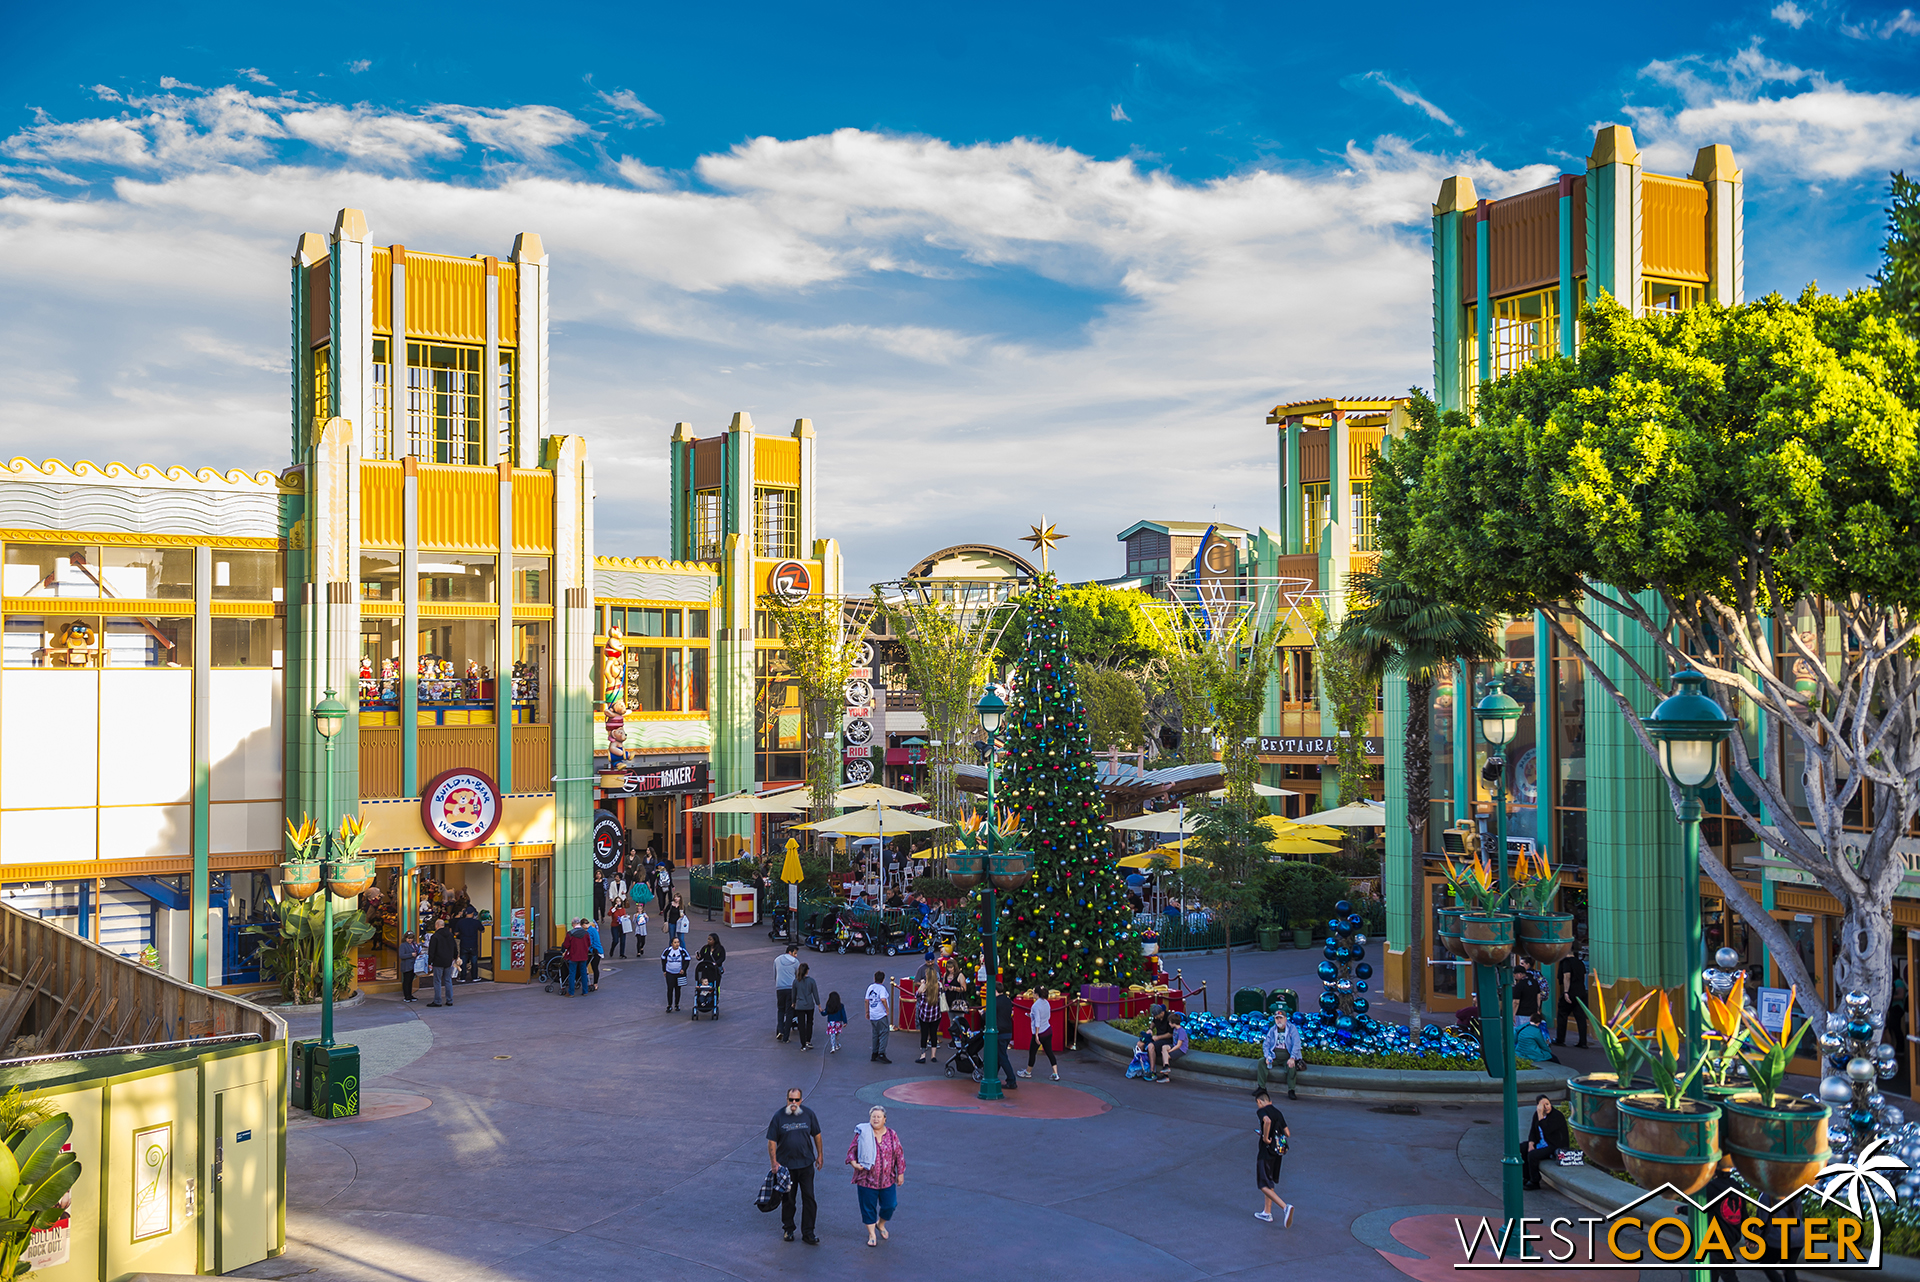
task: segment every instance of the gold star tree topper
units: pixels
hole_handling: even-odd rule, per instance
[[[1055,526],[1047,522],[1044,516],[1040,525],[1029,526],[1033,533],[1026,536],[1020,536],[1022,541],[1029,542],[1040,555],[1042,572],[1049,571],[1048,553],[1051,548],[1070,536],[1058,532]]]

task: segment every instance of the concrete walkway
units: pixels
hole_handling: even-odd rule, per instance
[[[1135,1083],[1088,1053],[1062,1055],[1063,1089],[1031,1082],[1010,1108],[981,1107],[915,1058],[915,1036],[893,1034],[890,1065],[870,1063],[860,994],[876,969],[910,974],[918,959],[802,953],[824,991],[838,989],[854,1017],[838,1054],[773,1041],[772,945],[763,930],[725,930],[696,920],[694,942],[720,931],[731,953],[718,1022],[666,1015],[658,957],[606,961],[601,991],[571,1000],[533,986],[461,985],[450,1010],[377,997],[338,1019],[340,1039],[362,1038],[370,1051],[364,1090],[387,1103],[374,1118],[301,1124],[289,1136],[288,1254],[242,1271],[244,1277],[346,1280],[614,1277],[685,1279],[1007,1274],[1152,1282],[1216,1277],[1386,1279],[1454,1274],[1412,1243],[1443,1240],[1436,1214],[1496,1214],[1498,1106],[1434,1106],[1410,1116],[1359,1103],[1281,1100],[1294,1132],[1281,1190],[1300,1205],[1290,1229],[1255,1221],[1252,1102],[1228,1091]],[[778,1218],[751,1205],[766,1168],[764,1129],[788,1085],[801,1085],[827,1133],[818,1248],[781,1242]],[[909,1171],[891,1241],[869,1251],[842,1160],[854,1127],[874,1099],[885,1101],[905,1144]],[[1305,987],[1318,953],[1235,954],[1234,982]],[[1214,1011],[1228,1005],[1222,956],[1176,963],[1214,982]],[[1529,1195],[1541,1214],[1561,1213],[1566,1204],[1551,1193]],[[293,1035],[311,1035],[318,1021],[299,1020]]]

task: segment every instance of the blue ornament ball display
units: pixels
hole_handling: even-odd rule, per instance
[[[1354,972],[1357,978],[1364,979],[1370,979],[1372,976],[1372,968],[1370,963],[1364,962],[1360,962],[1355,967]]]

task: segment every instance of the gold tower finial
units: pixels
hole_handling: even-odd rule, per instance
[[[1042,573],[1049,571],[1048,553],[1051,548],[1069,536],[1058,532],[1055,526],[1047,522],[1043,514],[1042,523],[1030,527],[1032,533],[1027,536],[1020,536],[1022,541],[1030,543],[1040,555]]]

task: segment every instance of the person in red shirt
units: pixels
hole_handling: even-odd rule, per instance
[[[564,941],[562,955],[567,964],[567,976],[562,995],[572,996],[576,983],[582,996],[589,994],[587,969],[592,953],[590,939],[583,919],[575,919]]]

